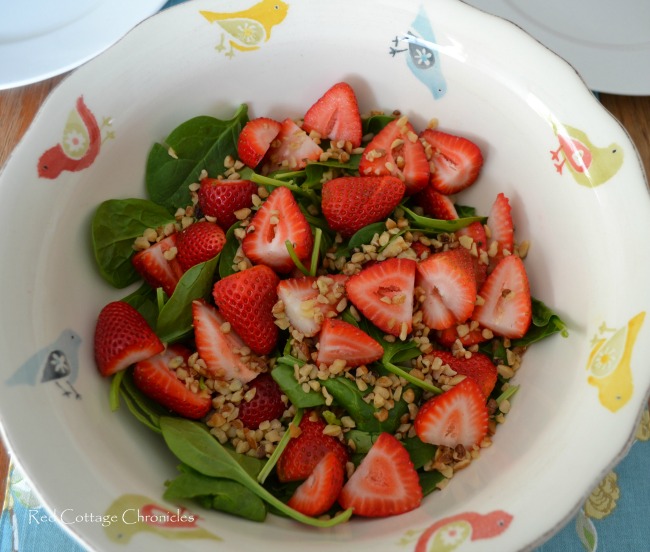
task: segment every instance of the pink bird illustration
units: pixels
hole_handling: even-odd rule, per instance
[[[94,161],[99,153],[102,143],[101,129],[105,126],[110,126],[110,119],[104,119],[101,128],[95,117],[85,104],[82,95],[76,100],[76,108],[71,111],[65,125],[61,142],[44,152],[39,159],[37,167],[40,178],[55,179],[64,171],[76,172],[89,167]],[[109,132],[105,138],[112,138],[113,134]]]
[[[466,542],[495,537],[504,532],[509,526],[514,517],[503,510],[496,510],[485,514],[481,514],[474,512],[466,512],[439,520],[424,531],[418,540],[414,552],[451,552]]]

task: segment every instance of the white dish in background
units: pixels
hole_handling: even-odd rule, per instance
[[[650,95],[650,72],[647,67],[650,56],[650,3],[646,0],[628,0],[621,2],[613,2],[609,0],[548,0],[541,2],[532,2],[528,0],[464,0],[469,4],[509,20],[520,26],[575,67],[590,88],[595,91],[614,94],[641,95]]]
[[[75,68],[107,48],[139,22],[156,12],[165,4],[165,0],[86,0],[82,3],[78,0],[0,0],[0,90],[21,86],[47,79]]]
[[[0,242],[0,276],[0,423],[11,452],[54,516],[78,539],[101,552],[250,550],[263,546],[268,552],[410,552],[431,546],[434,531],[454,521],[465,522],[456,551],[533,550],[569,521],[586,496],[627,450],[650,389],[650,321],[643,318],[650,309],[650,258],[643,254],[650,231],[650,198],[637,152],[624,129],[599,103],[570,66],[517,27],[456,0],[332,0],[325,2],[234,0],[192,0],[151,17],[102,54],[76,70],[54,89],[0,174],[0,217],[5,227]],[[112,289],[100,276],[91,254],[90,222],[98,203],[110,198],[145,197],[144,178],[148,152],[182,122],[199,114],[228,119],[242,102],[250,106],[249,116],[298,117],[331,85],[343,79],[353,85],[362,111],[400,109],[420,129],[437,117],[441,128],[469,137],[482,148],[486,161],[479,181],[458,199],[486,214],[499,191],[511,198],[518,239],[532,242],[526,263],[533,295],[551,306],[568,323],[569,337],[556,336],[530,347],[513,383],[520,386],[507,419],[477,461],[456,475],[445,489],[427,497],[419,509],[399,517],[357,521],[320,531],[271,514],[263,525],[186,504],[198,517],[194,530],[182,535],[183,527],[134,526],[119,516],[140,507],[176,509],[162,500],[165,480],[174,476],[178,462],[157,435],[138,423],[123,405],[115,414],[108,407],[109,382],[98,374],[92,354],[96,316],[105,304],[133,291]],[[224,22],[238,10],[254,16],[234,27],[210,22],[200,11],[217,11]],[[43,378],[47,359],[62,360],[69,362],[56,378]],[[56,173],[41,162],[47,154],[65,162]],[[468,522],[494,521],[469,539]],[[97,518],[117,514],[116,522],[103,527]]]

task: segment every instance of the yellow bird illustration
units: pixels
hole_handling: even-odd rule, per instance
[[[201,15],[211,23],[215,22],[224,30],[221,34],[221,41],[216,47],[217,51],[224,52],[227,57],[232,58],[236,50],[247,51],[257,50],[263,42],[267,42],[271,35],[272,27],[282,22],[286,17],[288,10],[288,5],[281,0],[263,0],[247,9],[240,11],[223,13],[210,11],[200,11]],[[230,47],[226,47],[226,42]]]
[[[588,383],[598,388],[598,393],[601,404],[611,411],[616,412],[628,402],[633,392],[633,381],[631,369],[631,360],[632,352],[637,336],[645,317],[644,310],[632,318],[627,325],[617,330],[608,338],[597,338],[589,358],[587,368],[589,372]],[[600,331],[603,332],[608,330],[603,326]]]
[[[612,143],[606,147],[595,147],[584,132],[571,126],[553,123],[553,129],[559,141],[559,148],[550,152],[558,173],[562,174],[565,166],[579,185],[590,187],[595,187],[604,183],[615,175],[623,164],[623,151],[618,144]]]

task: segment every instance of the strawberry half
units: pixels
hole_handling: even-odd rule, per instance
[[[357,231],[369,224],[386,219],[403,198],[406,188],[404,184],[399,178],[391,176],[348,176],[330,180],[323,185],[322,192],[322,211],[331,229],[339,233],[344,237],[350,237]]]
[[[431,357],[438,357],[453,370],[458,374],[464,375],[472,379],[477,383],[486,399],[488,398],[495,386],[497,379],[497,369],[495,365],[487,355],[475,351],[468,359],[466,356],[456,357],[452,352],[441,350],[437,350],[430,354]]]
[[[291,119],[288,118],[281,123],[280,132],[272,142],[263,163],[263,173],[269,173],[280,169],[297,170],[303,169],[306,165],[308,161],[314,161],[319,159],[323,151],[317,143],[301,128]]]
[[[219,280],[214,284],[212,294],[216,305],[220,312],[250,349],[257,354],[262,355],[270,353],[276,345],[280,329],[276,325],[272,310],[278,298],[276,289],[279,282],[278,276],[268,267],[264,265],[258,265],[240,272],[237,272]]]
[[[499,261],[495,268],[488,276],[479,293],[482,303],[476,306],[472,318],[484,327],[488,328],[498,335],[512,339],[523,337],[527,331],[532,321],[532,302],[527,275],[522,259],[513,255],[508,255]]]
[[[466,236],[472,240],[472,244],[469,249],[472,255],[472,259],[474,267],[477,286],[480,289],[486,278],[488,269],[487,244],[487,239],[485,229],[481,222],[477,221],[455,232],[456,235],[462,243],[466,238],[462,236]]]
[[[402,514],[417,508],[421,503],[423,495],[417,472],[405,447],[390,433],[381,433],[343,488],[338,498],[339,503],[344,509],[352,508],[355,515],[366,517],[381,517]]]
[[[211,259],[221,252],[226,241],[225,233],[217,224],[205,221],[198,221],[187,227],[177,234],[177,259],[183,271],[187,271],[191,267]]]
[[[360,147],[362,138],[362,124],[357,101],[355,94],[351,86],[343,81],[331,87],[315,104],[311,106],[305,115],[302,127],[306,132],[316,131],[323,138],[327,138],[333,141],[349,141],[354,148]]]
[[[262,422],[281,418],[287,406],[282,399],[282,392],[279,386],[269,373],[262,373],[249,383],[249,389],[255,389],[255,393],[252,399],[247,401],[243,399],[239,405],[239,418],[245,427],[256,430]]]
[[[416,279],[416,285],[424,291],[424,300],[421,306],[424,323],[431,329],[442,330],[456,324],[464,322],[470,317],[474,309],[477,290],[471,254],[461,247],[461,248],[436,253],[418,264]]]
[[[390,175],[399,177],[406,184],[406,195],[413,195],[427,186],[430,176],[430,169],[424,148],[407,117],[402,117],[392,121],[377,134],[366,147],[362,156],[359,167],[359,173],[364,176],[377,176]]]
[[[484,335],[481,327],[474,329],[460,335],[459,330],[457,325],[453,325],[445,329],[438,331],[436,339],[437,342],[444,347],[451,348],[458,339],[463,346],[463,347],[467,348],[473,345],[482,343],[488,340]]]
[[[202,391],[196,393],[187,388],[184,382],[178,379],[176,375],[170,368],[170,362],[180,357],[184,360],[180,367],[187,366],[187,361],[191,353],[188,349],[178,344],[168,345],[166,350],[151,358],[138,362],[135,367],[133,374],[135,385],[146,395],[170,410],[184,417],[192,419],[199,419],[207,415],[212,406],[212,401],[209,393]]]
[[[356,308],[377,327],[386,333],[397,336],[412,331],[413,294],[415,281],[416,262],[410,259],[398,258],[392,258],[366,267],[359,273],[350,277],[346,284],[346,290],[349,298]]]
[[[327,317],[337,315],[336,304],[322,303],[317,300],[320,293],[318,286],[318,277],[304,277],[290,278],[280,281],[277,288],[278,298],[284,303],[284,312],[292,326],[307,337],[312,337],[320,331],[323,320]],[[327,277],[326,281],[333,280],[328,286],[328,293],[337,292],[344,294],[347,275],[332,275]]]
[[[263,264],[269,266],[279,273],[288,273],[294,268],[294,264],[288,252],[285,241],[289,240],[293,245],[297,257],[302,261],[306,260],[311,254],[313,243],[313,238],[311,228],[292,194],[287,188],[278,187],[269,196],[252,219],[242,245],[244,254],[255,264]]]
[[[134,267],[147,283],[155,288],[162,287],[165,292],[168,296],[172,295],[180,278],[183,274],[183,270],[175,254],[177,243],[177,234],[175,233],[155,243],[146,249],[138,252],[132,258],[132,263]]]
[[[494,202],[488,215],[487,223],[490,233],[487,245],[490,258],[490,266],[492,269],[498,261],[505,256],[504,250],[511,253],[514,251],[514,227],[509,200],[503,193],[499,193]]]
[[[459,218],[453,201],[446,195],[441,194],[432,186],[428,185],[421,191],[417,193],[414,197],[416,204],[422,208],[425,215],[436,219],[447,220],[454,220]]]
[[[428,159],[433,165],[431,172],[430,184],[436,191],[447,195],[457,193],[465,189],[475,182],[483,165],[483,158],[480,148],[468,139],[433,129],[426,129],[420,134],[420,138],[424,144]]]
[[[229,180],[209,178],[205,178],[201,182],[198,192],[198,204],[203,214],[215,218],[217,223],[225,230],[229,229],[237,220],[235,212],[241,209],[252,207],[252,196],[257,193],[257,185],[250,180]]]
[[[254,371],[239,351],[245,347],[243,340],[232,330],[228,331],[224,330],[226,319],[213,307],[202,300],[197,300],[192,303],[193,321],[196,346],[200,357],[206,364],[206,375],[213,378],[227,381],[237,379],[245,383],[252,380],[258,376],[258,372]]]
[[[142,316],[134,307],[123,301],[116,301],[107,304],[100,312],[96,324],[94,338],[94,355],[99,372],[103,376],[108,376],[125,369],[130,365],[153,356],[164,350],[163,344]]]
[[[345,473],[343,465],[335,453],[329,451],[318,463],[311,474],[295,491],[287,503],[292,508],[308,516],[318,516],[328,511],[334,504],[343,486]]]
[[[486,398],[478,384],[472,379],[467,377],[449,390],[428,400],[419,410],[414,421],[414,428],[419,438],[426,443],[451,447],[459,445],[469,448],[480,443],[487,433],[488,427],[488,411],[486,405]]]
[[[297,437],[290,439],[278,461],[276,467],[278,477],[281,482],[298,481],[306,479],[311,475],[322,458],[332,451],[343,467],[349,459],[349,453],[347,447],[337,438],[323,433],[326,426],[325,422],[315,413],[306,411],[299,425],[300,433]]]
[[[381,358],[384,352],[382,346],[365,332],[353,325],[341,320],[327,318],[323,322],[318,345],[317,363],[331,364],[336,360],[345,360],[347,367],[355,367],[373,362]]]
[[[251,120],[246,123],[240,134],[238,139],[237,150],[239,159],[249,167],[254,168],[261,162],[269,149],[273,141],[279,134],[282,126],[280,122],[266,117],[260,117]]]

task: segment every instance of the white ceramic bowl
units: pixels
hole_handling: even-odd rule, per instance
[[[475,531],[471,550],[523,550],[541,543],[569,519],[585,496],[626,449],[650,385],[650,321],[642,321],[650,305],[650,257],[644,253],[650,230],[650,200],[636,151],[623,129],[599,104],[568,65],[512,25],[453,0],[403,1],[260,2],[255,8],[266,28],[251,50],[218,50],[224,29],[207,21],[199,10],[230,12],[249,9],[254,2],[196,0],[156,15],[61,83],[48,99],[0,176],[1,264],[0,350],[3,354],[0,407],[4,435],[14,455],[51,510],[59,517],[65,512],[66,527],[89,546],[100,550],[249,550],[263,542],[266,550],[346,550],[401,551],[414,548],[426,529],[454,515],[473,521],[491,512],[506,512],[510,525]],[[556,336],[531,348],[516,379],[520,387],[510,415],[478,462],[457,475],[445,489],[426,498],[421,508],[400,517],[352,522],[329,530],[315,530],[274,516],[262,525],[201,510],[197,529],[184,540],[171,539],[173,530],[139,531],[127,524],[80,521],[76,516],[100,516],[144,504],[124,495],[141,495],[145,502],[160,503],[163,479],[174,475],[176,462],[157,437],[134,421],[124,407],[115,415],[108,410],[107,382],[98,375],[93,362],[92,339],[96,315],[104,304],[125,294],[103,283],[93,263],[89,242],[89,222],[96,205],[107,198],[144,196],[144,170],[148,149],[182,121],[203,113],[227,119],[241,102],[249,103],[252,115],[298,116],[333,83],[345,79],[357,90],[362,110],[399,108],[419,125],[436,116],[442,127],[472,137],[484,150],[486,162],[480,181],[462,199],[485,213],[500,190],[511,198],[518,237],[533,243],[526,262],[533,294],[557,310],[569,326],[569,338]],[[63,140],[64,131],[84,131],[78,118],[68,116],[82,96],[102,132],[91,164],[81,170],[64,170],[56,179],[39,177],[37,166],[42,154]],[[593,156],[588,178],[572,170],[558,147],[563,139],[580,138]],[[63,350],[73,371],[67,381],[42,382],[38,359]],[[418,60],[434,63],[427,71],[417,67]],[[414,52],[403,38],[410,34]]]

